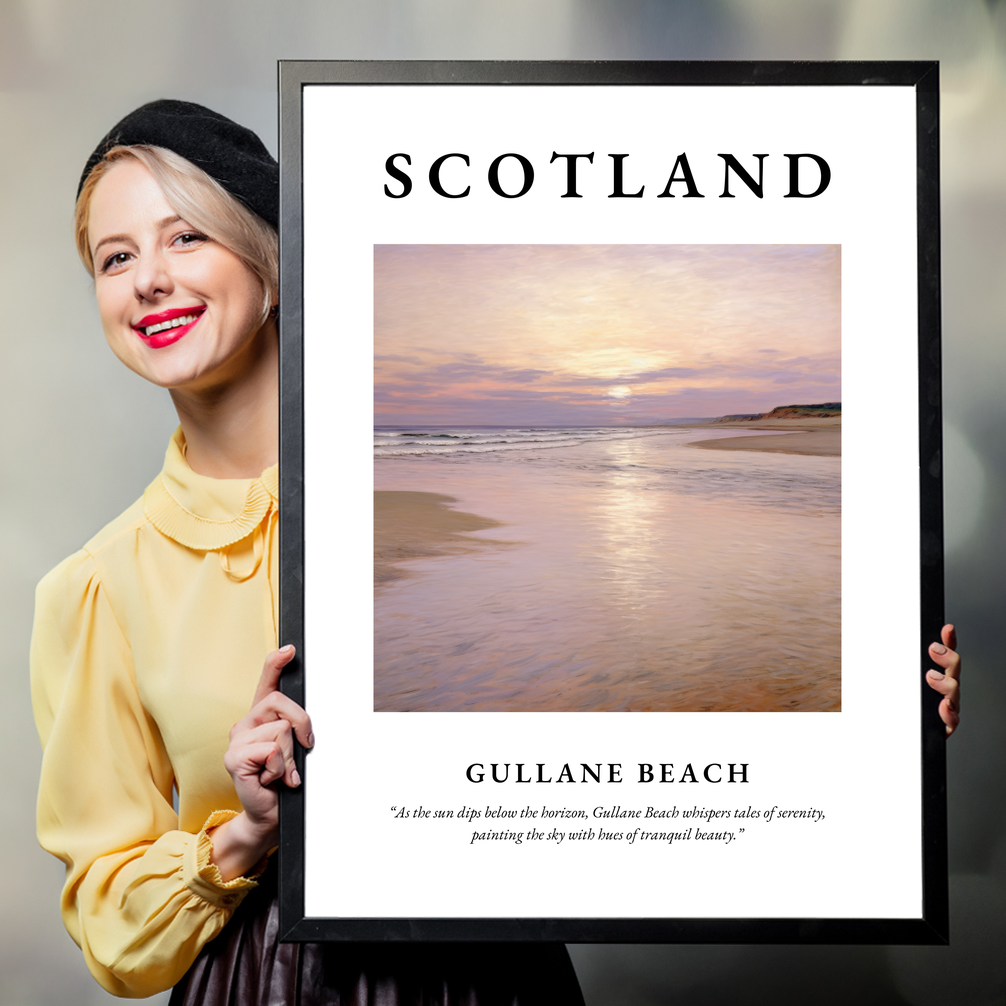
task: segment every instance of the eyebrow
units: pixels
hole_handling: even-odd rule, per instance
[[[96,257],[98,250],[105,244],[119,242],[132,242],[132,238],[126,234],[113,234],[102,238],[94,247],[92,251],[92,257]],[[170,226],[175,223],[181,222],[183,218],[179,215],[175,214],[158,221],[155,225],[156,229],[160,230]]]

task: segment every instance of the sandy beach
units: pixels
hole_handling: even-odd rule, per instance
[[[455,244],[374,244],[373,255],[375,570],[373,641],[375,712],[836,712],[842,709],[841,637],[841,245]]]
[[[841,428],[815,429],[788,432],[784,435],[775,434],[763,436],[733,437],[692,442],[688,446],[714,450],[727,451],[741,450],[819,456],[841,456]],[[761,428],[752,424],[745,428],[749,429]]]
[[[408,576],[408,569],[397,564],[406,560],[469,552],[489,547],[513,544],[471,537],[470,532],[503,526],[502,522],[453,509],[449,505],[457,502],[455,497],[429,492],[395,491],[375,491],[374,496],[374,578],[375,586]]]
[[[712,450],[731,451],[738,450],[819,456],[841,456],[841,416],[829,416],[753,420],[719,420],[708,425],[716,430],[730,428],[773,431],[772,435],[709,439],[690,442],[689,446]],[[793,436],[779,436],[784,432]]]
[[[810,416],[786,418],[764,418],[753,420],[732,420],[726,419],[713,421],[707,425],[718,428],[727,427],[734,427],[748,429],[799,430],[815,430],[841,427],[841,416],[818,417]]]
[[[705,428],[577,429],[439,428],[426,438],[382,432],[375,466],[375,711],[834,711],[841,708],[840,463],[835,456],[797,456],[772,450],[691,450],[693,438],[739,440],[741,430]],[[838,429],[777,434],[750,429],[750,438],[793,442]]]

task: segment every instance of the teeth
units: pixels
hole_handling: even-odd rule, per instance
[[[178,327],[188,324],[196,320],[199,314],[191,314],[172,319],[152,326],[147,327],[143,330],[145,337],[149,337],[159,332]]]

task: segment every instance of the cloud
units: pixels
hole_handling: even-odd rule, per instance
[[[489,422],[503,403],[524,402],[529,409],[595,409],[597,422],[642,409],[664,421],[677,409],[693,412],[697,402],[706,414],[767,410],[779,404],[778,394],[840,399],[840,255],[837,246],[457,246],[378,246],[375,250],[375,380],[377,408],[423,417],[447,409],[456,417],[466,402],[470,422]],[[629,394],[611,395],[615,387],[629,388]]]

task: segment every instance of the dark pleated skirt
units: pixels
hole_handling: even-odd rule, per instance
[[[221,934],[203,948],[189,972],[171,993],[170,1006],[583,1006],[583,997],[564,944],[484,943],[323,943],[278,943],[278,909],[272,869],[258,888],[249,894]]]

